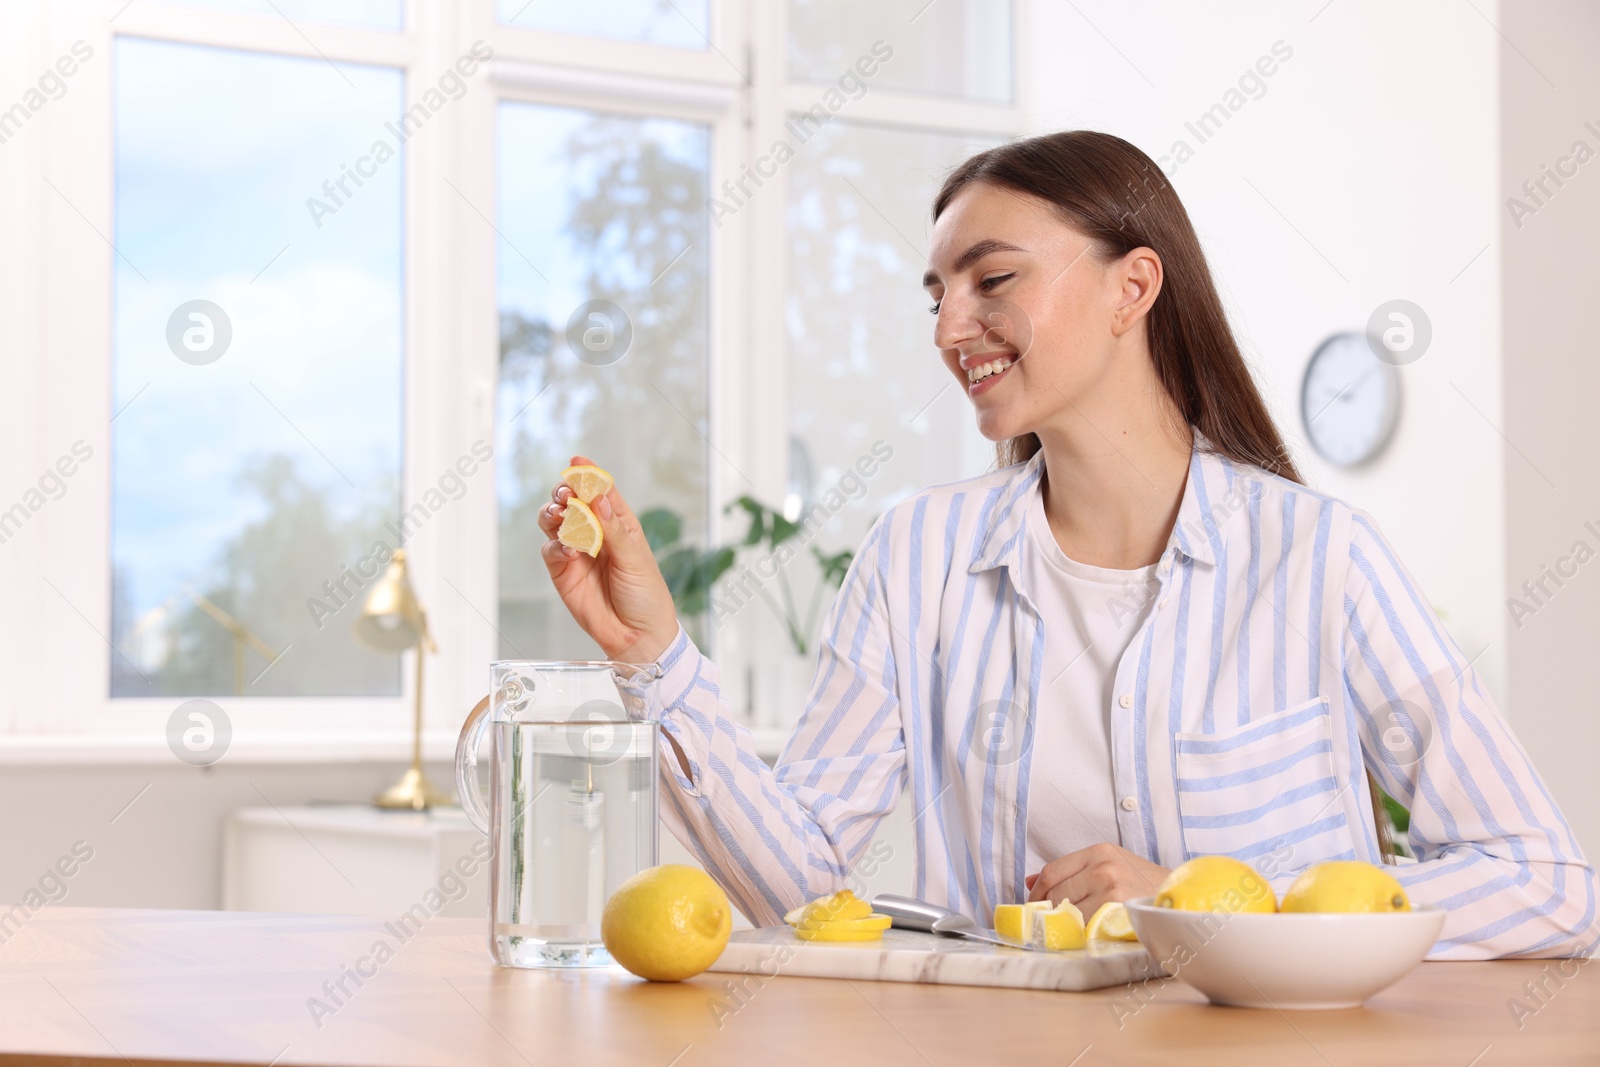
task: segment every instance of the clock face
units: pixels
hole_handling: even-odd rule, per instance
[[[1307,367],[1301,394],[1301,414],[1310,442],[1319,455],[1337,466],[1348,467],[1363,463],[1380,452],[1394,431],[1399,409],[1399,379],[1393,366],[1377,358],[1363,334],[1342,332],[1326,339],[1313,355]]]

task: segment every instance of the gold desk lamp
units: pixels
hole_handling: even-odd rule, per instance
[[[370,591],[354,629],[358,640],[376,650],[400,653],[414,646],[416,657],[414,731],[411,765],[399,782],[376,796],[373,802],[380,808],[420,810],[454,803],[452,796],[439,790],[428,781],[422,769],[422,713],[425,652],[438,650],[429,629],[425,610],[416,595],[410,581],[405,550],[397,548],[385,573]]]

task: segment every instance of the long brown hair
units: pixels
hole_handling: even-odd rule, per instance
[[[1090,239],[1093,254],[1112,261],[1141,246],[1157,253],[1164,271],[1163,285],[1146,318],[1147,344],[1158,377],[1180,416],[1207,440],[1213,451],[1242,464],[1252,465],[1297,483],[1303,481],[1264,402],[1229,325],[1193,224],[1173,187],[1158,166],[1139,147],[1104,132],[1080,130],[1060,132],[1012,142],[976,154],[955,168],[943,183],[931,209],[935,221],[967,184],[982,182],[1018,191],[1048,202],[1068,226]],[[1029,459],[1041,449],[1037,434],[1029,433],[997,444],[998,462],[1003,466]],[[1367,775],[1380,847],[1385,860],[1392,860],[1393,846],[1388,821],[1374,777]]]
[[[1108,261],[1144,246],[1159,256],[1165,275],[1161,292],[1146,318],[1149,349],[1159,379],[1180,415],[1208,440],[1215,451],[1234,460],[1259,467],[1297,482],[1302,481],[1259,393],[1230,328],[1195,230],[1178,196],[1158,166],[1144,152],[1121,138],[1095,131],[1066,131],[1013,142],[974,155],[949,173],[933,204],[935,221],[964,187],[979,181],[1016,190],[1047,201],[1070,227],[1091,240],[1094,254]],[[1040,448],[1036,435],[1030,434],[1000,444],[1001,465],[1028,459]]]

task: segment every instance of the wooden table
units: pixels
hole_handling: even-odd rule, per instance
[[[405,941],[379,920],[333,917],[46,907],[0,930],[0,1064],[245,1063],[259,1064],[506,1065],[549,1064],[691,1067],[706,1064],[1058,1065],[1133,1064],[1440,1064],[1452,1067],[1600,1062],[1600,974],[1569,960],[1563,986],[1547,977],[1539,1011],[1514,1019],[1508,1000],[1535,1007],[1525,988],[1555,962],[1428,963],[1356,1011],[1285,1013],[1211,1007],[1180,981],[1152,983],[1138,1000],[1126,987],[1079,994],[778,977],[734,996],[722,974],[673,985],[645,984],[618,970],[561,973],[509,971],[489,964],[478,920],[432,917]],[[331,997],[323,986],[358,967],[374,977],[343,981],[350,996]],[[380,964],[370,954],[380,940],[395,952]]]

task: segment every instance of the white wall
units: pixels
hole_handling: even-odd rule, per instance
[[[1563,565],[1570,576],[1559,586],[1547,578],[1536,602],[1521,589],[1524,581],[1538,581],[1582,540],[1591,552],[1600,552],[1600,423],[1600,350],[1593,323],[1600,278],[1600,158],[1595,158],[1560,188],[1547,181],[1535,214],[1514,219],[1502,203],[1499,215],[1504,262],[1505,434],[1515,448],[1506,459],[1508,545],[1505,595],[1536,609],[1508,626],[1510,700],[1517,731],[1566,812],[1592,862],[1600,856],[1600,793],[1593,786],[1594,755],[1600,748],[1594,668],[1600,641],[1600,560]],[[1600,154],[1600,68],[1593,57],[1600,42],[1600,7],[1581,0],[1536,5],[1507,5],[1502,29],[1521,52],[1503,45],[1503,195],[1531,203],[1520,188],[1582,142]]]

